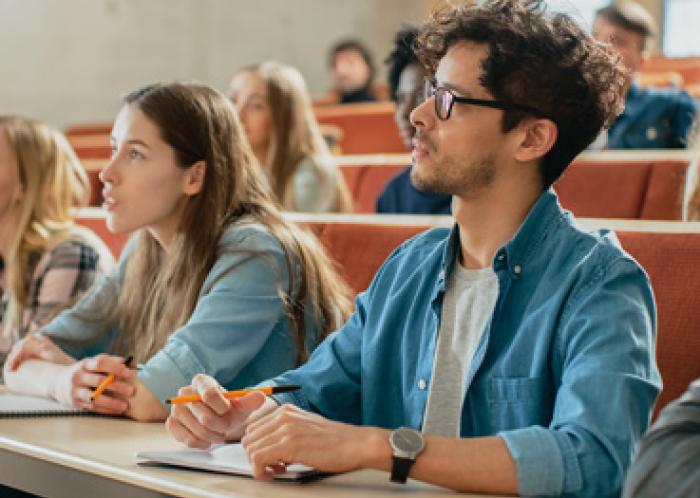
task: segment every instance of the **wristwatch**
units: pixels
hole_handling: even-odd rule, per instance
[[[405,427],[400,427],[390,433],[389,440],[393,452],[392,461],[391,481],[401,483],[405,483],[407,479],[409,472],[416,459],[417,455],[423,451],[425,444],[422,433],[414,429]]]

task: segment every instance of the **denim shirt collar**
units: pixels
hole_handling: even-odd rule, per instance
[[[552,225],[565,219],[566,214],[559,205],[557,194],[550,187],[540,195],[523,222],[511,240],[497,250],[492,263],[493,270],[497,273],[507,269],[516,280],[528,266],[533,254],[537,254]],[[451,273],[454,267],[460,247],[459,226],[455,223],[447,240],[443,253],[441,268],[436,285],[434,296],[445,290],[446,279]]]

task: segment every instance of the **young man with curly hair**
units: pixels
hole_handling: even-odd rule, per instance
[[[578,228],[570,214],[562,210],[550,185],[620,111],[626,79],[609,52],[565,15],[550,15],[539,0],[482,0],[440,10],[422,27],[415,50],[434,81],[429,99],[413,110],[414,136],[412,180],[416,186],[453,195],[454,228],[431,230],[399,246],[380,269],[368,290],[357,297],[355,313],[347,323],[320,345],[306,364],[269,381],[273,384],[299,384],[302,390],[278,395],[274,401],[256,393],[229,403],[211,378],[199,377],[182,394],[200,392],[205,402],[174,407],[167,424],[175,438],[197,448],[241,437],[257,478],[268,478],[285,467],[281,462],[301,462],[331,473],[367,468],[391,471],[392,480],[405,482],[406,476],[463,491],[506,494],[591,497],[617,497],[634,448],[648,424],[661,383],[654,358],[655,318],[654,300],[648,278],[611,232],[587,233]]]

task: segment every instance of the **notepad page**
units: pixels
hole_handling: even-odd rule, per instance
[[[45,398],[30,396],[7,394],[2,394],[0,397],[0,416],[15,415],[29,416],[36,415],[45,415],[50,414],[54,415],[83,413],[85,411],[75,408],[66,406],[56,401]]]
[[[252,477],[252,469],[242,446],[238,443],[216,445],[207,450],[187,449],[172,451],[162,451],[140,452],[135,456],[139,459],[146,461],[184,467]],[[292,464],[287,467],[287,472],[275,477],[279,479],[295,480],[315,471],[306,465]]]

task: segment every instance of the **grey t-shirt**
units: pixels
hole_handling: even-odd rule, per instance
[[[432,375],[422,430],[424,433],[449,437],[459,437],[462,406],[465,395],[465,381],[480,339],[491,316],[497,300],[499,290],[497,277],[492,268],[469,270],[457,263],[447,282],[442,311]]]

